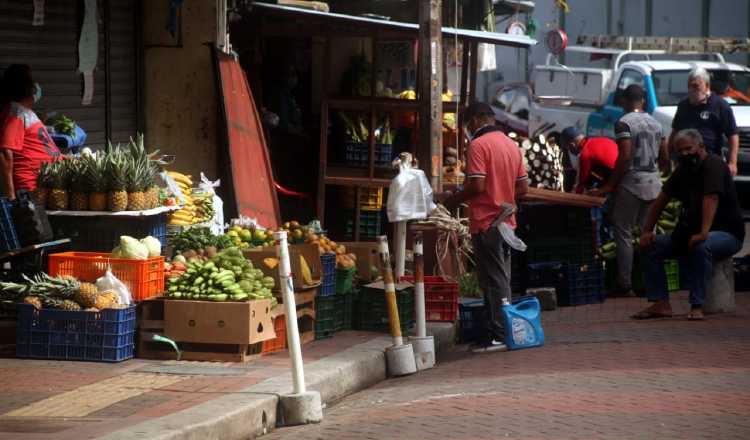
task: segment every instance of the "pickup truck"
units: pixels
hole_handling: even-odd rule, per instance
[[[720,54],[712,54],[716,61],[704,61],[654,60],[658,51],[625,51],[574,46],[567,49],[584,53],[600,59],[609,57],[612,66],[605,68],[581,67],[568,67],[551,63],[549,58],[546,65],[536,67],[533,74],[534,97],[531,101],[529,112],[529,132],[541,130],[553,137],[567,126],[576,126],[588,136],[614,137],[614,124],[624,113],[620,101],[625,88],[632,84],[641,84],[647,93],[646,111],[661,123],[667,136],[671,131],[671,124],[679,102],[687,96],[687,77],[690,70],[696,66],[704,67],[712,76],[711,89],[730,103],[740,132],[740,145],[738,161],[738,174],[735,181],[746,204],[750,202],[750,69],[744,66],[725,62]]]

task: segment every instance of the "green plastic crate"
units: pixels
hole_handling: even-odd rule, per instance
[[[336,286],[335,290],[336,294],[348,294],[352,292],[353,286],[353,279],[356,272],[356,267],[347,269],[337,268],[336,271]]]
[[[315,304],[316,313],[315,318],[315,339],[318,340],[332,337],[333,335],[338,329],[340,319],[338,316],[338,309],[337,305],[338,301],[336,296],[331,296],[327,297],[316,297]]]
[[[355,314],[356,316],[356,329],[368,331],[389,332],[389,326],[388,311],[384,291],[378,289],[362,288],[357,297]],[[396,291],[397,304],[402,333],[414,325],[414,296],[412,288]]]
[[[664,263],[665,271],[667,279],[668,291],[671,292],[680,290],[679,265],[678,260],[666,260]]]
[[[336,316],[339,318],[337,323],[338,330],[351,330],[353,327],[353,309],[355,292],[350,292],[345,294],[337,294],[335,297],[337,301],[337,310],[338,312]]]

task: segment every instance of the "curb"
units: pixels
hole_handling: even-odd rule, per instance
[[[269,379],[252,386],[182,411],[138,424],[134,426],[99,437],[104,440],[203,440],[209,438],[216,438],[224,440],[244,440],[265,434],[275,429],[277,422],[278,395],[292,393],[291,373]],[[308,389],[320,392],[323,404],[331,402],[385,380],[386,374],[385,348],[393,344],[390,337],[379,337],[311,363],[305,365],[305,378]]]

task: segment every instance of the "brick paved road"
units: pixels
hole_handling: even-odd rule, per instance
[[[711,317],[706,322],[688,322],[682,318],[645,322],[629,322],[621,319],[614,322],[569,323],[555,318],[545,327],[549,344],[541,349],[479,355],[461,351],[451,353],[434,369],[409,377],[391,380],[347,398],[326,410],[323,424],[281,429],[263,439],[359,439],[433,440],[438,439],[602,439],[633,440],[677,439],[748,440],[750,434],[750,293],[738,294],[739,311],[736,315]],[[632,309],[638,304],[612,309],[622,311]]]

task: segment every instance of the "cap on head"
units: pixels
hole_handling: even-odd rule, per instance
[[[464,115],[464,121],[468,122],[475,118],[482,117],[494,117],[495,114],[491,106],[485,103],[481,102],[475,102],[468,107]]]
[[[560,139],[561,145],[565,146],[568,143],[576,139],[576,138],[582,134],[578,128],[574,126],[571,126],[564,129],[561,134]]]

